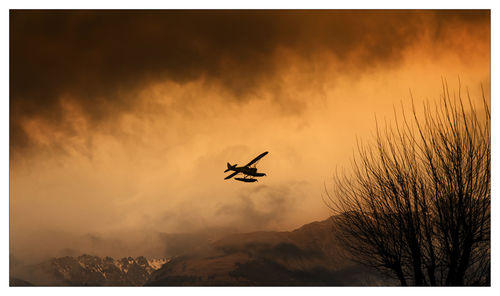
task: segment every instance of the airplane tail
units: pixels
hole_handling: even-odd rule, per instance
[[[230,170],[235,168],[236,167],[236,163],[235,165],[231,165],[228,161],[227,166],[227,168],[224,172],[224,173],[230,171]]]

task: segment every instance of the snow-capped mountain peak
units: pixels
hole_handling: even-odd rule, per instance
[[[162,267],[165,263],[166,263],[171,259],[165,258],[160,258],[158,259],[154,259],[148,260],[148,264],[155,270],[157,270]]]
[[[129,257],[118,259],[114,259],[110,257],[100,257],[85,254],[77,257],[72,257],[68,256],[64,257],[54,258],[39,264],[25,267],[25,271],[23,277],[33,284],[38,284],[38,280],[36,274],[43,269],[45,275],[47,270],[53,270],[48,273],[54,275],[49,284],[50,285],[115,286],[124,286],[143,285],[152,273],[168,262],[167,258],[150,259],[149,260],[142,256],[135,258]]]

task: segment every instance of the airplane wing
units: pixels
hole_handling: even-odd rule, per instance
[[[249,166],[255,163],[261,159],[263,157],[269,153],[267,152],[265,152],[261,154],[251,161],[246,165],[244,166]]]
[[[231,174],[226,177],[225,176],[225,180],[229,179],[233,177],[239,173],[240,172],[235,172]]]

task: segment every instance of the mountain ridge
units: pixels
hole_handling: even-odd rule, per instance
[[[186,255],[174,258],[153,273],[145,285],[151,286],[354,286],[377,285],[394,285],[391,281],[382,277],[374,271],[349,260],[342,248],[335,240],[335,222],[330,216],[327,220],[311,222],[291,231],[262,231],[231,234],[211,243],[209,247]]]
[[[392,281],[382,277],[374,271],[351,261],[335,238],[335,221],[333,216],[325,220],[312,222],[291,231],[260,231],[241,233],[226,234],[219,238],[201,243],[195,248],[187,248],[186,252],[168,259],[147,260],[143,255],[135,258],[127,257],[116,260],[110,257],[101,257],[83,254],[77,257],[68,256],[50,259],[41,263],[18,268],[14,273],[11,267],[11,286],[19,285],[52,286],[226,286],[353,286],[396,285]]]
[[[19,267],[11,271],[11,286],[25,286],[29,285],[42,286],[142,286],[153,272],[169,260],[165,258],[149,260],[142,256],[134,258],[130,257],[126,257],[116,260],[111,257],[107,256],[103,258],[87,254],[83,254],[77,257],[68,256],[53,258],[37,264]]]

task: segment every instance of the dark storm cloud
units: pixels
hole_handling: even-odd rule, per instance
[[[10,132],[12,149],[19,149],[30,145],[30,140],[21,127],[21,121],[27,117],[38,116],[57,125],[63,112],[59,100],[62,95],[67,95],[78,101],[87,119],[96,126],[133,107],[137,97],[136,91],[152,82],[166,80],[182,83],[202,78],[208,83],[220,86],[232,94],[232,99],[239,101],[248,99],[248,94],[257,94],[263,86],[273,81],[280,69],[276,56],[276,49],[287,48],[306,60],[319,52],[328,52],[341,61],[339,73],[355,73],[380,64],[397,64],[403,50],[417,41],[417,36],[425,29],[429,29],[435,42],[441,42],[446,28],[457,23],[473,24],[480,23],[489,24],[489,11],[249,11],[17,11],[10,13],[10,111],[11,119]]]

